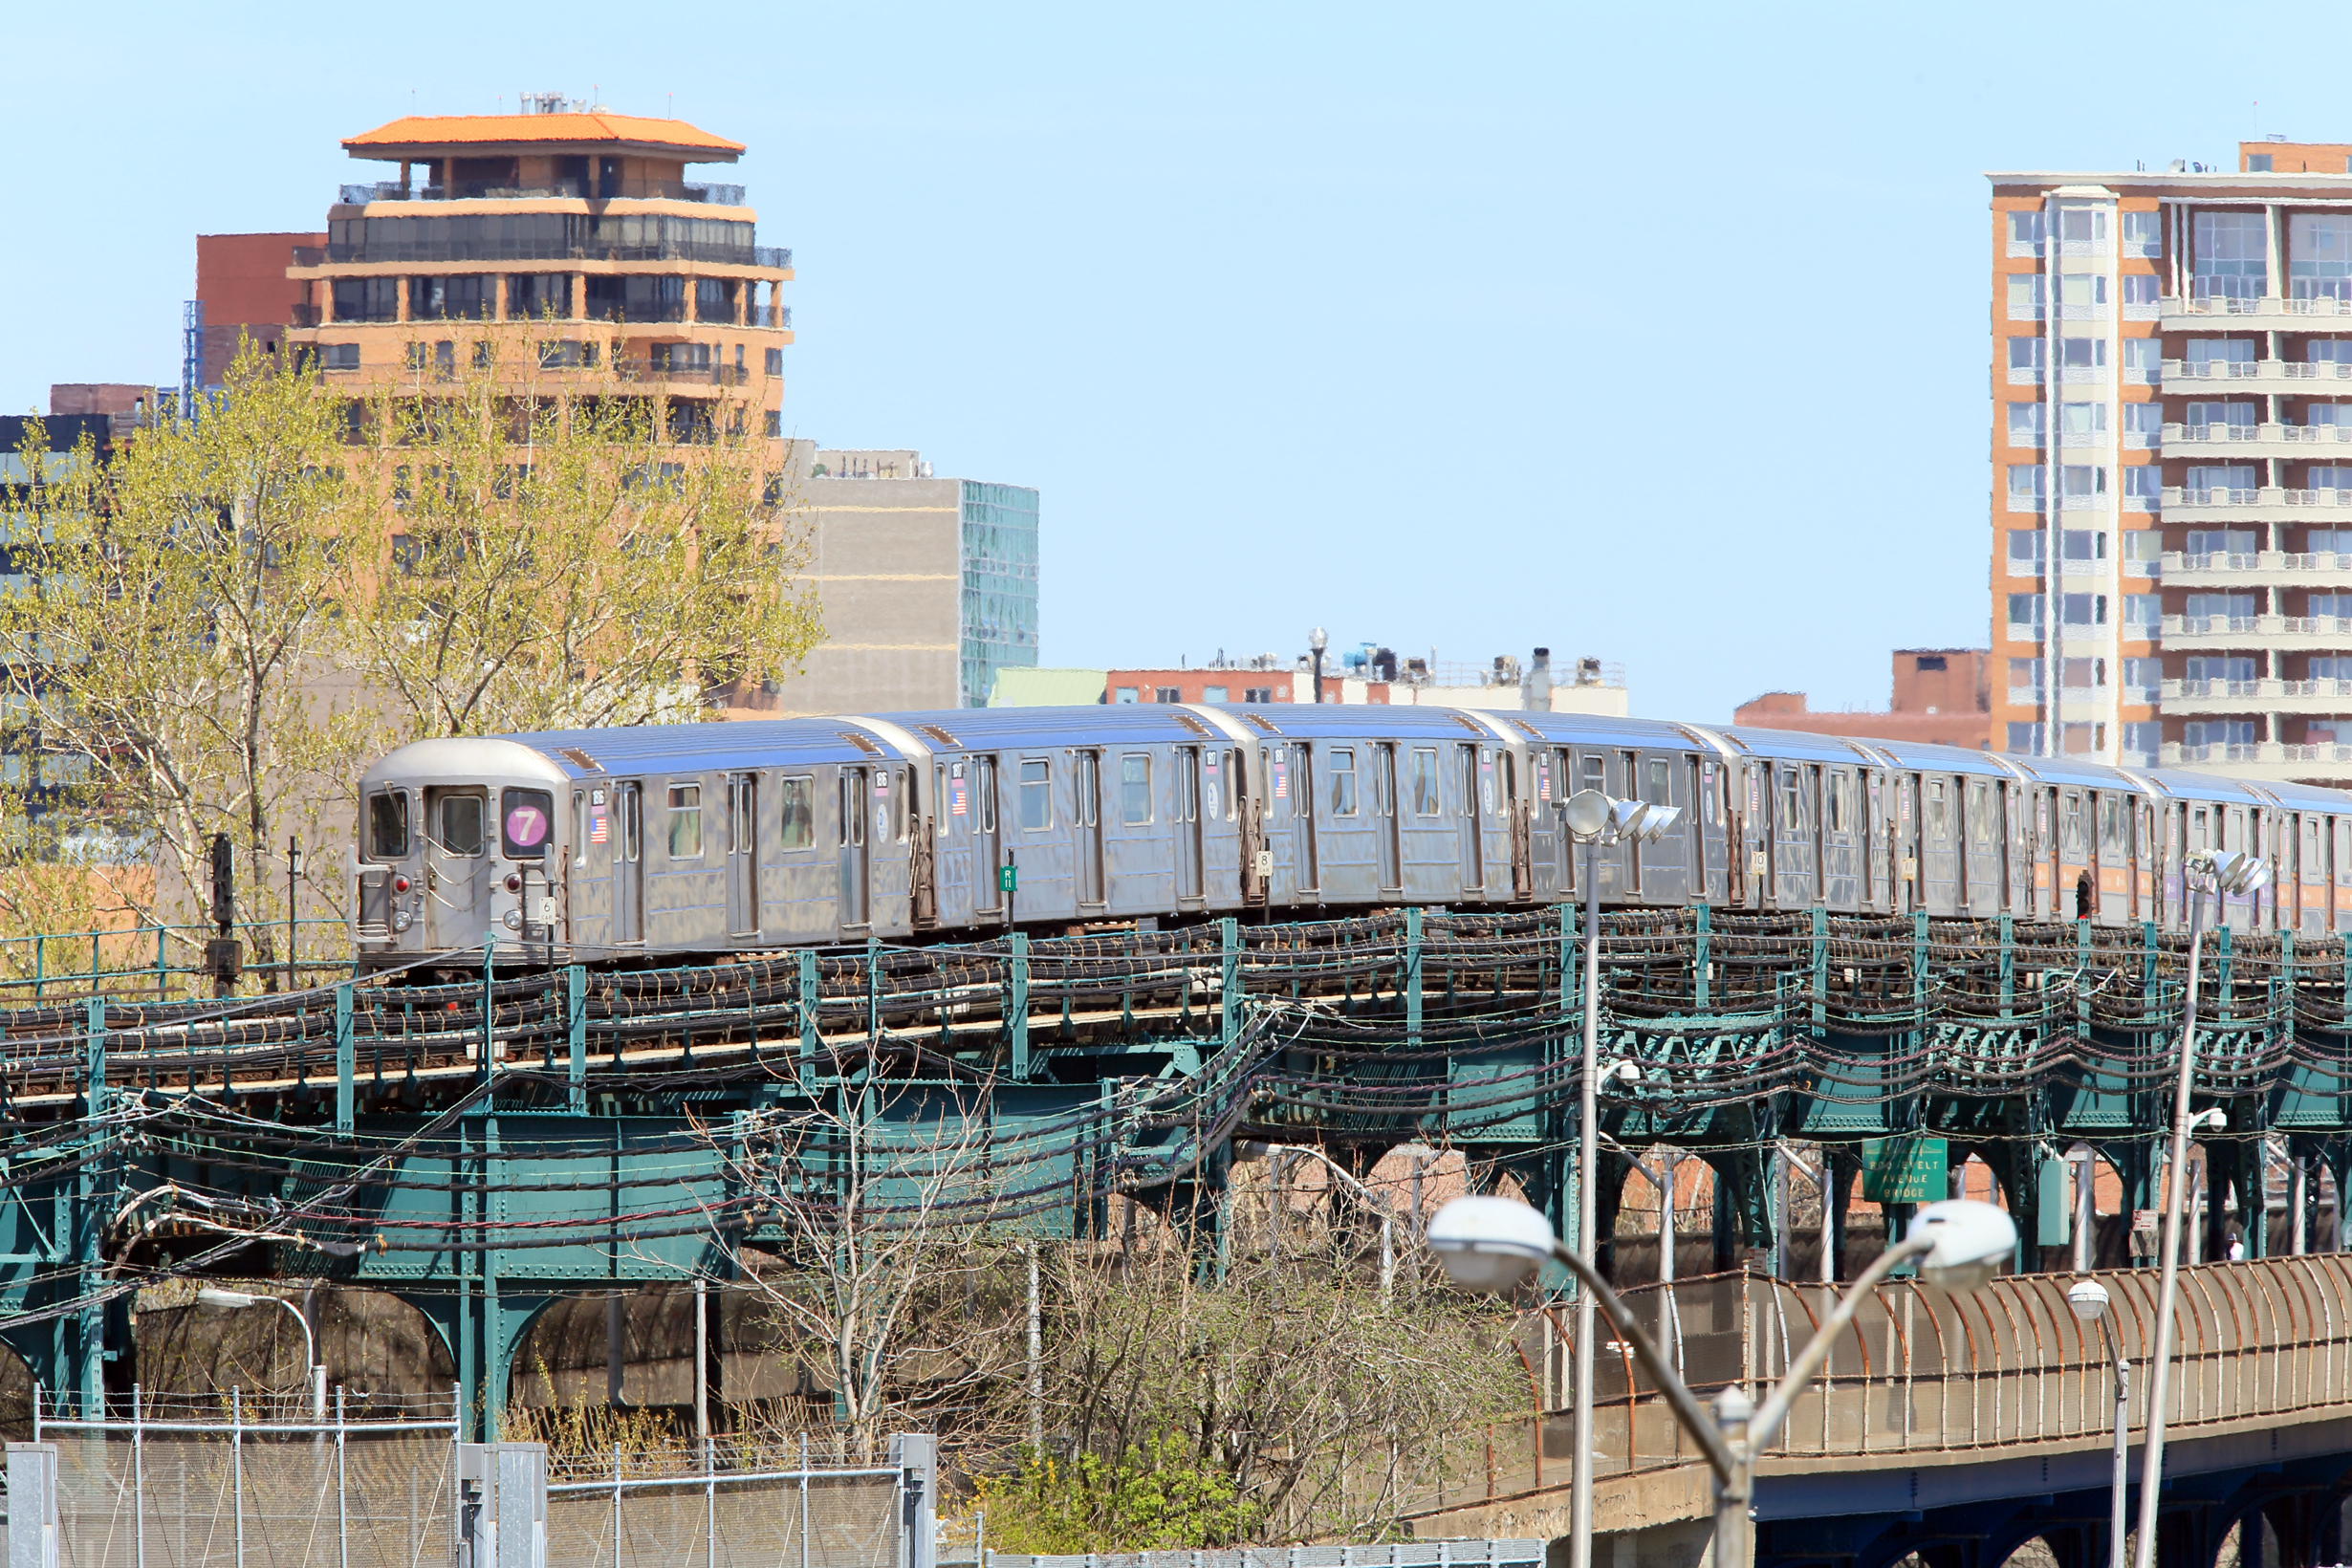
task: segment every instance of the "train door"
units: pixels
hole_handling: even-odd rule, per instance
[[[1970,777],[1963,782],[1963,912],[1988,915],[1998,911],[2001,891],[1999,826],[1995,798],[1995,780]]]
[[[1101,905],[1104,902],[1103,880],[1103,835],[1100,807],[1100,752],[1083,749],[1076,753],[1074,829],[1077,848],[1077,902],[1081,905]]]
[[[642,782],[623,779],[613,786],[613,939],[618,945],[643,941],[643,883]]]
[[[1784,762],[1772,764],[1773,834],[1772,840],[1774,896],[1781,907],[1804,907],[1814,902],[1811,881],[1813,847],[1805,795],[1806,771],[1801,764]]]
[[[2332,907],[2336,930],[2352,932],[2352,817],[2333,817],[2331,864],[2333,869]]]
[[[1458,871],[1460,885],[1465,892],[1484,889],[1484,872],[1479,770],[1479,747],[1473,743],[1457,745],[1459,860]]]
[[[971,790],[973,906],[975,913],[998,914],[1004,911],[997,758],[991,755],[970,757]]]
[[[1383,893],[1402,891],[1400,828],[1398,804],[1396,746],[1392,743],[1379,743],[1372,748],[1374,829],[1378,887]]]
[[[1820,850],[1818,858],[1822,902],[1832,907],[1855,907],[1859,887],[1855,865],[1854,775],[1852,770],[1840,767],[1821,772],[1818,784],[1821,792],[1818,814]]]
[[[1998,784],[1997,800],[2000,813],[2001,850],[2002,907],[2013,914],[2030,910],[2030,864],[2025,849],[2025,813],[2021,810],[2020,788],[2014,781],[2003,780]]]
[[[1197,903],[1203,896],[1203,831],[1201,804],[1201,749],[1195,746],[1178,747],[1175,753],[1174,805],[1176,843],[1176,895],[1180,902]]]
[[[1828,875],[1827,843],[1829,828],[1826,806],[1824,769],[1818,765],[1808,765],[1805,770],[1806,797],[1813,828],[1810,862],[1811,882],[1814,902],[1820,904],[1828,902]]]
[[[1867,769],[1862,773],[1861,797],[1858,802],[1862,908],[1875,909],[1888,880],[1880,864],[1888,838],[1881,826],[1883,806],[1883,776],[1876,769]]]
[[[838,771],[839,884],[837,907],[840,925],[847,929],[870,925],[871,871],[867,813],[871,798],[871,773],[868,767],[844,765]]]
[[[428,830],[425,851],[425,887],[429,914],[428,929],[431,946],[444,948],[481,947],[489,931],[488,790],[478,787],[432,788],[425,792]]]
[[[1290,818],[1292,826],[1292,881],[1294,892],[1318,892],[1320,885],[1317,836],[1317,804],[1312,749],[1308,742],[1292,742],[1288,748],[1292,775],[1290,779]]]
[[[1716,770],[1714,763],[1693,754],[1687,759],[1687,790],[1692,807],[1686,815],[1685,826],[1688,834],[1688,894],[1691,899],[1703,902],[1716,897],[1717,880],[1713,849],[1720,810],[1714,792]]]
[[[726,891],[730,935],[755,936],[761,928],[757,846],[757,783],[755,773],[741,773],[726,775],[727,839],[726,844]]]
[[[1533,787],[1529,814],[1529,850],[1532,893],[1540,899],[1556,896],[1561,888],[1557,879],[1558,828],[1555,779],[1564,779],[1564,773],[1556,772],[1555,753],[1546,749],[1535,748],[1530,750],[1528,765],[1533,771]]]

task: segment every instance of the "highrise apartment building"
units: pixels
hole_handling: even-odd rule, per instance
[[[678,120],[626,117],[550,99],[547,113],[404,118],[344,142],[352,157],[395,164],[398,178],[345,185],[329,212],[325,245],[294,248],[287,277],[302,288],[289,341],[313,349],[329,379],[348,385],[446,370],[495,344],[536,357],[538,372],[601,391],[617,381],[638,382],[682,440],[709,427],[717,399],[757,396],[781,467],[782,350],[793,338],[780,287],[793,278],[790,250],[758,246],[742,186],[686,180],[689,164],[736,162],[744,146]]]
[[[2352,783],[2352,145],[2242,142],[2234,170],[2192,164],[2104,174],[1993,173],[1993,739],[2011,752],[2080,755],[2124,765],[2174,765],[2257,778]]]

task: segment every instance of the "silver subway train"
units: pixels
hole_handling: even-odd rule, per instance
[[[2226,908],[2232,927],[2314,933],[2352,929],[2352,795],[2319,788],[1794,733],[1568,715],[1411,707],[1142,705],[990,709],[601,730],[418,742],[388,753],[363,775],[354,931],[363,967],[419,964],[437,955],[498,962],[614,962],[860,941],[971,938],[1007,928],[1252,914],[1299,918],[1410,904],[1493,910],[1580,899],[1580,857],[1557,823],[1562,800],[1581,786],[1685,808],[1666,840],[1602,851],[1600,896],[1613,906],[1797,909],[2185,925],[2182,854],[2198,846],[2250,851],[2272,862],[2273,886]]]

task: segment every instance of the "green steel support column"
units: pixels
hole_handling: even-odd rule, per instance
[[[1912,968],[1912,1003],[1920,1017],[1921,1046],[1925,1043],[1927,999],[1928,983],[1929,944],[1928,916],[1923,911],[1915,911],[1913,915]]]
[[[586,1024],[587,981],[584,965],[568,965],[565,973],[566,1025],[569,1049],[567,1070],[568,1088],[567,1104],[572,1114],[584,1115],[588,1108],[585,1081],[587,1034]]]
[[[2087,1037],[2090,1026],[2090,987],[2081,980],[2087,973],[2091,960],[2091,925],[2087,919],[2077,919],[2076,926],[2077,984],[2075,988],[2075,1009],[2078,1037]]]
[[[477,1432],[481,1408],[482,1372],[478,1356],[482,1338],[479,1328],[480,1282],[475,1274],[487,1258],[481,1252],[461,1251],[453,1255],[451,1273],[457,1276],[457,1298],[454,1318],[454,1349],[459,1382],[459,1418],[462,1432]],[[471,1157],[474,1149],[470,1116],[459,1119],[456,1170],[463,1173],[472,1166],[477,1180],[469,1182],[460,1177],[458,1194],[459,1239],[479,1242],[480,1171]]]
[[[2013,916],[2004,910],[1998,915],[1999,947],[1999,990],[2000,1016],[2005,1022],[2014,1016],[2014,947]]]
[[[2157,924],[2151,921],[2142,924],[2143,968],[2142,983],[2144,1013],[2152,1016],[2159,1007],[2158,973],[2159,940]]]
[[[508,1392],[511,1350],[504,1328],[498,1274],[499,1252],[486,1245],[481,1252],[482,1306],[480,1331],[483,1340],[478,1363],[481,1370],[481,1426],[483,1442],[498,1442],[503,1404]],[[498,1157],[500,1146],[498,1120],[495,1113],[483,1117],[482,1163],[483,1220],[495,1223],[506,1218],[503,1164]],[[487,1243],[491,1237],[487,1224],[477,1238]]]
[[[816,1061],[818,1046],[818,989],[817,958],[813,950],[802,948],[798,955],[798,1001],[801,1024],[798,1071],[799,1086],[804,1094],[814,1093],[816,1082]]]
[[[1423,991],[1422,910],[1417,906],[1408,906],[1405,912],[1405,972],[1406,1030],[1408,1050],[1419,1051],[1423,1038]]]
[[[2228,1023],[2233,1016],[2232,991],[2232,947],[2231,928],[2222,925],[2213,932],[2217,947],[2213,997],[2219,1020]]]
[[[881,944],[878,938],[869,936],[866,943],[865,967],[867,1000],[869,1047],[878,1046],[881,1033],[879,1014],[880,981],[879,977]]]
[[[1816,904],[1812,910],[1812,975],[1813,996],[1812,1014],[1813,1030],[1816,1040],[1825,1038],[1827,1015],[1826,1003],[1829,949],[1828,918],[1825,906]]]
[[[104,1415],[104,1306],[92,1298],[105,1284],[100,1255],[102,1208],[98,1191],[100,1167],[116,1162],[94,1157],[108,1140],[98,1124],[107,1111],[105,1000],[95,996],[87,1002],[85,1052],[85,1126],[89,1129],[86,1143],[94,1152],[76,1176],[76,1237],[79,1267],[78,1293],[83,1301],[78,1314],[80,1408],[85,1420]]]
[[[481,1043],[483,1074],[486,1079],[495,1077],[496,1071],[496,1051],[493,982],[493,959],[495,937],[492,933],[485,936],[483,953]]]
[[[348,1135],[355,1129],[355,1108],[356,1050],[353,985],[347,981],[338,984],[335,990],[334,1032],[337,1071],[336,1132]]]
[[[1694,983],[1694,1010],[1703,1013],[1710,1008],[1711,931],[1710,904],[1701,903],[1695,910]]]
[[[1243,1003],[1240,961],[1241,949],[1237,919],[1224,916],[1219,922],[1221,956],[1220,1026],[1220,1051],[1231,1045],[1239,1032]]]
[[[1028,935],[1017,931],[1011,937],[1012,958],[1004,1009],[1011,1034],[1012,1072],[1014,1081],[1029,1081],[1032,1067],[1029,1030],[1030,963]]]
[[[2281,954],[2280,987],[2286,1004],[2282,1013],[2274,1002],[2273,1016],[2280,1020],[2276,1027],[2283,1031],[2283,1037],[2276,1043],[2291,1053],[2296,1043],[2296,1000],[2298,992],[2298,966],[2294,930],[2288,928],[2280,933]],[[2249,1255],[2262,1255],[2257,1252]]]

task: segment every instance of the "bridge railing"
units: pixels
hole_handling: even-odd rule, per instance
[[[1771,1452],[1797,1460],[1885,1452],[1934,1452],[2105,1444],[2113,1431],[2115,1374],[2099,1324],[2078,1320],[2065,1299],[2075,1274],[2003,1275],[1977,1292],[1952,1296],[1908,1278],[1878,1286],[1834,1348],[1821,1377],[1796,1404]],[[2276,1424],[2352,1412],[2352,1253],[2317,1253],[2182,1269],[2166,1423],[2175,1435],[2239,1423]],[[1838,1288],[1730,1273],[1627,1290],[1622,1298],[1701,1397],[1735,1382],[1757,1397],[1780,1377],[1836,1302]],[[1595,1357],[1596,1473],[1612,1476],[1700,1458],[1624,1344],[1603,1323]],[[1485,1462],[1415,1502],[1428,1510],[1566,1484],[1572,1452],[1568,1413],[1552,1409],[1490,1428]],[[2109,1292],[2108,1326],[2131,1367],[2127,1422],[2137,1431],[2146,1423],[2146,1362],[2154,1339],[2159,1271],[2147,1268],[2096,1274]],[[1572,1313],[1546,1314],[1564,1363],[1572,1353]]]

